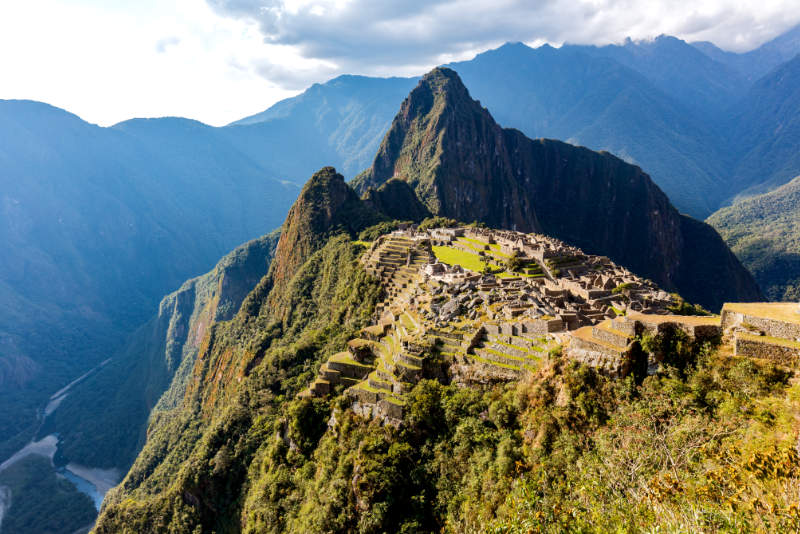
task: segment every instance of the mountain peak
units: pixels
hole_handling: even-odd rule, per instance
[[[322,244],[332,234],[339,232],[347,232],[353,235],[365,227],[380,221],[380,216],[364,204],[352,188],[345,183],[343,176],[332,167],[325,167],[313,174],[302,189],[296,201],[290,210],[284,223],[271,271],[274,285],[278,285],[288,282],[297,270]]]
[[[557,141],[528,139],[520,131],[501,128],[485,108],[472,98],[455,70],[440,67],[426,74],[404,102],[383,141],[371,168],[354,180],[354,186],[376,206],[383,205],[381,195],[368,192],[392,181],[404,181],[431,214],[467,221],[480,221],[492,227],[548,234],[593,253],[605,255],[669,289],[677,289],[691,300],[716,309],[723,300],[745,300],[760,297],[757,286],[710,227],[681,216],[663,193],[642,170],[607,153],[599,153]],[[705,268],[719,273],[719,284],[698,283],[692,273]],[[694,247],[701,241],[711,252],[708,267]],[[414,219],[419,213],[393,211],[392,217]]]
[[[446,137],[451,139],[462,135],[464,129],[484,130],[488,128],[498,128],[487,111],[471,98],[467,89],[456,72],[448,67],[437,67],[422,77],[403,103],[381,145],[371,168],[353,181],[353,186],[362,194],[370,188],[376,189],[389,180],[396,177],[410,180],[410,185],[416,189],[421,201],[435,214],[438,210],[440,201],[436,197],[434,182],[438,159],[446,145],[455,144],[444,141]],[[471,144],[475,132],[463,136]]]

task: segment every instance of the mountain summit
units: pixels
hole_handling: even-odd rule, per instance
[[[438,68],[425,75],[403,103],[370,168],[353,181],[354,188],[368,195],[370,189],[379,190],[389,179],[405,180],[433,214],[469,221],[478,220],[491,226],[551,235],[596,254],[602,254],[701,304],[718,309],[725,300],[752,300],[760,298],[759,288],[711,227],[678,213],[664,194],[641,169],[605,152],[600,153],[554,140],[531,140],[515,129],[502,129],[483,106],[471,98],[455,70]]]

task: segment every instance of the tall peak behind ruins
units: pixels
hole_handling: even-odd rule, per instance
[[[423,77],[403,103],[383,141],[371,167],[352,182],[357,192],[371,196],[370,189],[380,191],[390,179],[406,181],[430,213],[466,221],[478,220],[492,227],[547,234],[595,254],[602,254],[690,300],[718,311],[724,301],[760,300],[760,289],[711,226],[678,213],[664,194],[641,169],[610,154],[547,139],[531,140],[515,129],[502,129],[480,103],[472,99],[456,71],[438,67]],[[405,218],[416,219],[411,212]]]

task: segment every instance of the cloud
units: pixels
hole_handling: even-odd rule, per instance
[[[668,33],[689,40],[711,40],[723,48],[741,51],[755,46],[800,22],[800,15],[793,0],[701,0],[690,3],[680,0],[413,0],[401,1],[352,0],[206,0],[213,10],[224,16],[257,22],[266,44],[292,47],[302,59],[325,62],[325,73],[346,72],[373,74],[417,74],[416,68],[464,58],[507,41],[604,44],[621,41],[628,36],[638,40]],[[257,71],[279,85],[283,79],[293,87],[312,80],[302,73],[290,74],[285,67],[273,68],[263,61]]]
[[[166,37],[158,40],[155,47],[158,53],[165,53],[169,47],[178,45],[182,41],[177,37],[174,36],[170,37]]]

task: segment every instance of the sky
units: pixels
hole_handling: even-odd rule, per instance
[[[219,126],[263,110],[279,100],[293,95],[315,82],[323,82],[342,73],[415,76],[438,64],[464,59],[508,41],[520,41],[536,46],[545,43],[605,44],[669,34],[691,41],[708,39],[724,49],[740,52],[749,50],[800,23],[798,0],[536,0],[37,0],[0,0],[0,99],[36,99],[71,111],[91,122],[106,126],[134,117],[184,116]]]

